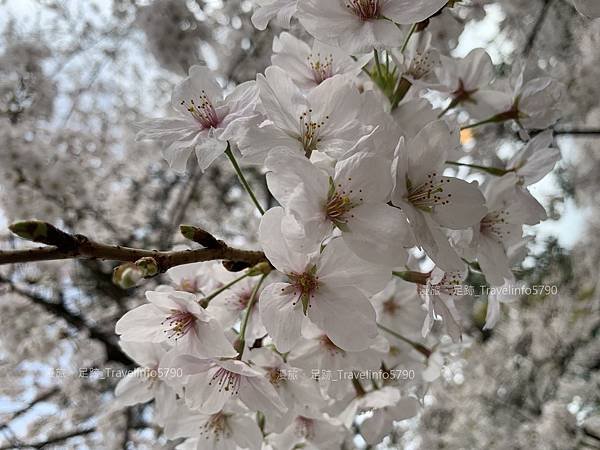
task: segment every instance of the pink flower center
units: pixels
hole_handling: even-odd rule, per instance
[[[276,367],[272,367],[267,369],[267,375],[269,380],[272,385],[277,386],[284,382],[286,379],[285,375],[282,370]]]
[[[197,279],[194,279],[184,278],[180,281],[179,286],[180,290],[192,293],[196,293],[198,290],[198,284]]]
[[[378,18],[380,14],[380,7],[379,0],[348,0],[346,5],[360,20],[365,21]]]
[[[307,57],[308,63],[312,73],[315,83],[319,84],[325,80],[333,76],[333,54],[326,55],[322,61],[321,57],[321,53],[317,53],[316,57],[312,54]]]
[[[226,303],[229,309],[235,311],[241,311],[245,310],[247,306],[251,296],[251,290],[245,290],[237,292],[231,297],[226,300]]]
[[[203,90],[198,103],[191,99],[187,103],[185,100],[181,101],[181,105],[185,105],[188,111],[192,116],[201,126],[204,129],[217,128],[221,121],[212,103],[209,99],[204,90]]]
[[[314,439],[315,435],[315,424],[313,419],[301,416],[296,418],[294,430],[297,436],[310,440]]]
[[[186,311],[172,310],[170,315],[160,324],[168,329],[163,332],[166,333],[169,339],[173,339],[176,341],[186,335],[194,326],[196,319],[194,315]]]
[[[339,354],[340,355],[344,355],[345,352],[331,341],[327,335],[323,335],[319,337],[319,343],[324,350],[328,352],[332,355],[334,356]]]
[[[436,172],[428,175],[428,180],[420,185],[415,187],[409,187],[407,201],[417,208],[425,211],[430,212],[433,207],[439,205],[443,206],[449,204],[451,201],[452,194],[444,192],[444,183],[449,183],[451,179],[438,177]]]
[[[212,435],[214,441],[217,442],[223,439],[223,438],[227,439],[231,437],[232,432],[227,422],[228,416],[222,412],[218,412],[218,413],[211,415],[207,422],[201,427],[200,434],[201,437],[205,436],[208,440]]]
[[[383,302],[383,310],[385,313],[393,316],[397,314],[397,313],[399,309],[400,311],[401,307],[397,302],[393,297]]]
[[[500,210],[498,211],[494,211],[485,216],[480,223],[480,232],[497,240],[502,243],[510,234],[510,230],[505,229],[504,226],[508,224],[507,220],[510,214],[507,210]]]
[[[316,267],[314,266],[302,273],[293,273],[287,274],[290,284],[288,287],[280,289],[282,292],[293,293],[297,296],[291,305],[294,306],[300,301],[302,302],[303,312],[307,315],[308,308],[311,307],[311,300],[315,298],[315,293],[318,289],[319,285],[319,278],[316,274]]]
[[[215,385],[219,392],[224,392],[229,393],[232,397],[238,395],[241,382],[241,375],[237,373],[233,372],[221,367],[217,371],[213,376],[209,382],[209,386]]]
[[[434,291],[437,293],[441,293],[446,294],[452,296],[458,296],[463,294],[462,282],[462,278],[460,273],[456,272],[446,272],[441,280],[436,284],[432,286]]]
[[[325,125],[325,121],[318,121],[313,120],[312,115],[313,110],[311,109],[303,113],[299,118],[300,122],[299,139],[305,151],[306,156],[310,157],[312,151],[316,150],[322,139],[321,139],[320,135],[322,127]],[[325,120],[329,119],[329,116],[325,116]]]

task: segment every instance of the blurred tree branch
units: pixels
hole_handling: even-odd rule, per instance
[[[26,444],[21,444],[11,445],[0,447],[0,450],[25,449],[41,449],[49,445],[54,444],[65,441],[71,438],[86,435],[92,433],[96,431],[96,427],[91,427],[70,432],[52,437],[45,441],[40,442],[36,443]]]
[[[62,302],[58,303],[51,302],[40,295],[17,286],[13,281],[0,276],[0,282],[8,285],[11,291],[25,297],[34,303],[40,306],[53,315],[62,319],[70,325],[79,330],[86,330],[89,334],[90,338],[101,342],[104,346],[106,351],[107,359],[121,363],[127,366],[133,365],[132,360],[121,350],[119,346],[112,341],[112,336],[89,324],[80,316],[71,313]]]

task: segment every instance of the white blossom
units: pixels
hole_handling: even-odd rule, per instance
[[[151,139],[158,140],[166,146],[163,153],[172,168],[179,171],[185,171],[189,156],[194,150],[201,170],[207,169],[227,148],[227,141],[238,137],[244,124],[253,116],[256,100],[256,91],[253,81],[238,86],[227,96],[223,96],[223,91],[208,68],[201,66],[192,66],[189,71],[189,76],[176,86],[173,91],[170,105],[176,114],[173,118],[151,119],[140,123],[141,130],[136,139]]]

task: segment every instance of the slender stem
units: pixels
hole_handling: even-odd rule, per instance
[[[411,339],[407,338],[396,332],[378,323],[377,326],[384,331],[388,333],[407,344],[411,345],[414,349],[422,354],[427,358],[429,358],[433,351],[423,345],[413,341]]]
[[[242,280],[248,277],[249,273],[247,272],[234,279],[228,283],[210,293],[210,294],[201,300],[202,306],[206,307],[212,299],[213,299],[221,293],[228,289]]]
[[[459,102],[460,104],[460,98],[458,97],[456,97],[452,99],[452,100],[448,105],[448,106],[441,111],[438,115],[437,117],[438,119],[445,115],[448,111],[455,107]]]
[[[499,122],[498,115],[489,118],[481,121],[466,125],[461,127],[461,130],[464,130],[474,128],[483,125],[496,122]]]
[[[225,152],[231,162],[233,167],[236,172],[241,183],[248,194],[251,198],[254,204],[261,214],[263,216],[265,212],[264,210],[258,201],[255,195],[243,174],[243,173],[237,162],[237,161],[231,150],[230,144],[228,142]]]
[[[240,330],[239,339],[239,353],[237,359],[241,360],[244,351],[245,343],[245,337],[247,325],[255,303],[257,298],[258,291],[263,282],[267,275],[268,274],[263,274],[259,280],[252,291],[244,316],[241,326]]]
[[[393,95],[391,102],[391,106],[392,110],[396,109],[401,100],[403,99],[413,84],[406,78],[399,76],[398,84]]]
[[[405,38],[401,48],[400,51],[403,53],[406,49],[410,40],[416,29],[417,25],[416,23],[414,24],[412,24],[410,29],[406,37]]]
[[[380,79],[383,79],[383,75],[381,69],[379,57],[379,53],[378,53],[377,49],[374,49],[374,56],[376,68],[378,75]]]
[[[446,161],[446,164],[457,166],[462,166],[471,168],[483,171],[492,175],[498,176],[502,176],[512,171],[513,170],[507,170],[499,168],[484,166],[472,164],[456,162],[454,161]]]

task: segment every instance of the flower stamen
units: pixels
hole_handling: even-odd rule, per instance
[[[312,72],[314,81],[318,84],[322,83],[325,80],[333,76],[333,54],[326,55],[322,61],[321,58],[321,54],[317,53],[316,57],[312,54],[307,57],[308,63],[310,68]]]
[[[379,0],[349,0],[345,5],[362,21],[366,21],[378,18],[380,14],[380,5]]]
[[[450,203],[451,193],[445,194],[443,183],[450,183],[450,179],[444,178],[438,178],[436,173],[428,174],[428,180],[420,185],[413,188],[409,188],[408,192],[407,201],[417,208],[430,213],[434,206],[440,205],[444,206]]]
[[[203,129],[217,128],[221,120],[220,119],[212,103],[209,99],[204,90],[203,90],[200,97],[200,101],[197,105],[193,98],[188,101],[184,100],[181,101],[181,105],[184,105],[195,120],[200,124]]]
[[[161,325],[168,327],[164,331],[168,336],[168,338],[177,341],[188,333],[195,325],[196,318],[191,312],[176,310],[171,310],[171,315],[167,316],[166,319],[161,322]]]

